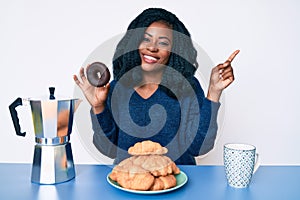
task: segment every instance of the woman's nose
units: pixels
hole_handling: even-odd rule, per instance
[[[148,48],[146,49],[152,52],[157,52],[158,50],[157,45],[154,43],[149,43],[146,48]]]

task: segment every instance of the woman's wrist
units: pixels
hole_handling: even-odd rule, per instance
[[[207,99],[208,99],[214,102],[219,102],[221,94],[222,94],[222,90],[217,90],[213,88],[210,87],[207,94]]]
[[[98,114],[102,112],[105,108],[105,104],[101,104],[103,105],[93,106],[92,105],[92,109],[94,114]]]

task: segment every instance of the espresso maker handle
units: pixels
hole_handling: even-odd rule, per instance
[[[22,136],[24,137],[26,134],[26,132],[23,132],[22,134],[19,122],[18,113],[17,115],[16,107],[23,105],[22,103],[22,99],[21,98],[17,98],[9,107],[10,112],[14,126],[15,130],[17,135]]]

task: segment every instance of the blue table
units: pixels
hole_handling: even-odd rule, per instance
[[[112,199],[116,200],[123,199],[180,199],[227,200],[246,200],[250,199],[257,200],[261,199],[265,200],[269,199],[292,200],[300,200],[300,166],[261,166],[253,177],[252,181],[249,187],[244,189],[235,189],[227,185],[223,166],[179,166],[181,170],[185,172],[189,178],[187,183],[182,187],[177,190],[157,195],[148,195],[134,194],[119,190],[111,186],[106,180],[106,176],[112,170],[111,166],[99,165],[76,165],[76,178],[64,183],[53,185],[42,185],[31,183],[31,164],[10,164],[2,163],[0,166],[0,200],[14,200],[16,199],[29,200],[39,199],[44,200],[66,199],[71,200],[73,199],[84,200],[102,199],[107,200]]]

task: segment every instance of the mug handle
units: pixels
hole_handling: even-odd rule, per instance
[[[256,161],[254,167],[253,174],[256,172],[260,165],[260,158],[258,153],[256,153],[256,160],[255,158]]]

